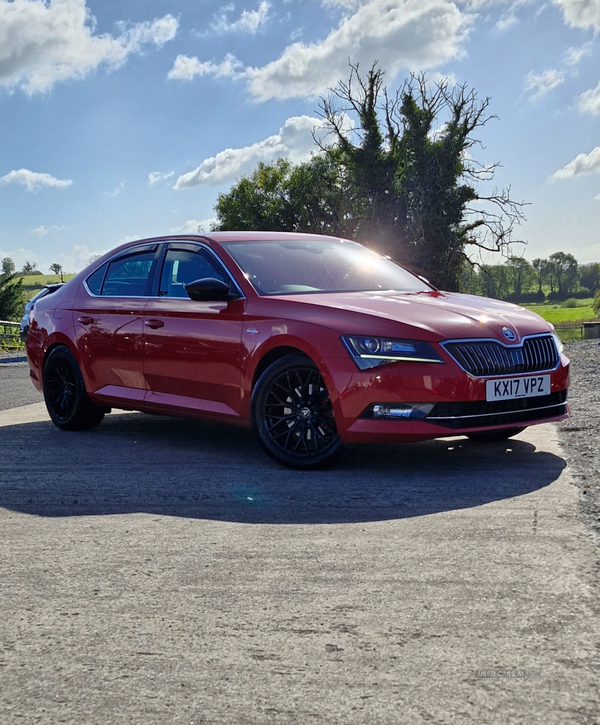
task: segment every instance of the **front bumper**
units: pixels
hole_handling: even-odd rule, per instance
[[[340,391],[333,403],[340,436],[345,443],[393,442],[413,441],[460,435],[480,431],[505,429],[563,420],[569,417],[569,409],[566,401],[569,382],[569,360],[562,355],[560,363],[556,370],[543,372],[550,375],[550,395],[486,402],[486,378],[473,378],[451,362],[444,365],[397,363],[367,371],[350,370],[344,360],[338,359],[331,369],[333,388]],[[373,405],[389,405],[396,403],[430,403],[434,407],[421,419],[406,417],[390,419],[373,417]]]

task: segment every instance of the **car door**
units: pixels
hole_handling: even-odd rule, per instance
[[[149,300],[145,310],[144,323],[144,374],[148,390],[144,399],[149,407],[167,412],[195,411],[218,416],[232,417],[239,416],[240,404],[241,331],[245,301],[242,297],[233,301],[193,301],[188,296],[184,286],[195,280],[210,277],[234,285],[233,280],[212,251],[202,245],[182,242],[173,242],[168,245],[162,264],[156,295]]]
[[[142,401],[147,390],[143,370],[143,317],[152,281],[151,273],[159,252],[159,244],[153,244],[132,248],[120,253],[97,270],[87,279],[82,293],[76,303],[73,316],[77,344],[88,391],[104,398],[107,402],[115,404],[127,400]]]

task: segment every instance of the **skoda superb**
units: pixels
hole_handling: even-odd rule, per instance
[[[32,381],[44,395],[51,421],[64,430],[93,429],[111,408],[194,417],[251,425],[263,449],[279,463],[296,468],[313,468],[333,462],[350,443],[414,441],[462,434],[479,441],[508,438],[530,425],[568,418],[569,362],[551,325],[529,310],[497,300],[440,291],[397,264],[350,240],[303,234],[221,232],[198,236],[166,237],[130,242],[108,253],[55,292],[38,300],[30,312],[27,352]]]

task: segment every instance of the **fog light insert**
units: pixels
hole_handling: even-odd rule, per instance
[[[372,412],[373,418],[384,419],[405,419],[424,420],[434,407],[434,403],[390,403],[386,404],[376,404],[372,406]]]

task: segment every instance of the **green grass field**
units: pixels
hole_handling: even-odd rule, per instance
[[[53,275],[28,275],[21,277],[22,281],[23,289],[26,295],[27,299],[29,299],[38,291],[47,284],[57,283],[61,281],[60,276],[52,274]],[[74,274],[64,274],[63,278],[65,282],[75,276]]]
[[[577,301],[578,307],[564,307],[559,304],[541,304],[523,305],[523,306],[539,315],[556,326],[556,330],[563,342],[582,339],[582,332],[581,323],[598,319],[591,306],[592,298]]]
[[[583,305],[572,308],[560,307],[562,306],[554,304],[542,304],[522,305],[525,307],[538,314],[551,323],[557,325],[577,325],[584,321],[588,321],[598,319],[591,306],[591,298],[588,300],[583,300],[577,301]]]

